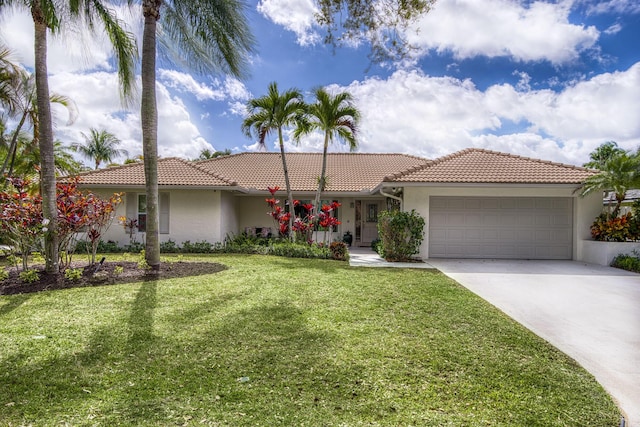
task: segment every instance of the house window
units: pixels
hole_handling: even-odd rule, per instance
[[[367,211],[366,222],[377,222],[378,220],[378,204],[376,203],[368,203],[367,206]]]
[[[138,232],[146,232],[146,194],[138,194],[137,212],[138,228]]]

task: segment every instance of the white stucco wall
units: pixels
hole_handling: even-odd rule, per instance
[[[408,186],[404,187],[404,210],[409,211],[415,209],[425,220],[425,239],[421,247],[419,256],[425,259],[429,258],[429,242],[428,238],[429,222],[429,197],[434,196],[515,197],[570,197],[574,199],[573,259],[582,260],[584,256],[584,240],[590,238],[589,227],[602,208],[601,197],[597,194],[582,198],[578,197],[574,192],[574,187],[568,186],[547,187],[525,186],[520,187],[511,185],[499,186]]]

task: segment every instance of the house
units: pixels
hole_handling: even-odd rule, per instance
[[[327,187],[322,200],[341,202],[337,215],[342,223],[332,237],[339,238],[348,230],[354,237],[354,245],[367,246],[377,237],[377,217],[379,212],[394,204],[407,211],[414,209],[425,218],[425,239],[420,252],[421,257],[503,258],[532,259],[582,259],[583,242],[590,238],[589,226],[602,209],[602,198],[598,195],[580,198],[575,190],[593,171],[584,168],[481,149],[468,149],[434,160],[399,154],[330,153],[327,162]],[[280,153],[242,153],[203,161],[191,161],[175,158],[158,159],[160,241],[172,240],[179,244],[187,240],[217,242],[241,232],[273,232],[277,229],[265,200],[270,195],[266,187],[280,186],[281,190],[276,195],[284,204],[286,196]],[[126,194],[117,214],[138,220],[143,230],[146,217],[143,164],[130,164],[81,174],[81,186],[105,195],[120,191]],[[287,161],[294,198],[304,202],[313,200],[323,157],[320,153],[287,153]],[[116,241],[123,245],[129,243],[129,235],[121,225],[114,222],[104,239]]]

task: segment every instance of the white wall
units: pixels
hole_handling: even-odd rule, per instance
[[[404,187],[404,211],[410,211],[414,208],[425,220],[425,239],[421,247],[419,256],[424,259],[428,258],[429,238],[428,234],[429,226],[429,197],[433,196],[518,197],[574,197],[573,258],[577,260],[583,260],[584,240],[590,237],[589,227],[602,208],[601,196],[593,195],[583,198],[579,198],[572,187],[535,187],[531,186],[521,187],[506,185],[502,186],[412,186]]]

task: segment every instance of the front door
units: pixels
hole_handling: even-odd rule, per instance
[[[377,221],[378,223],[378,214],[383,208],[383,202],[378,200],[356,200],[356,241],[361,246],[369,246],[373,240],[378,239]]]

